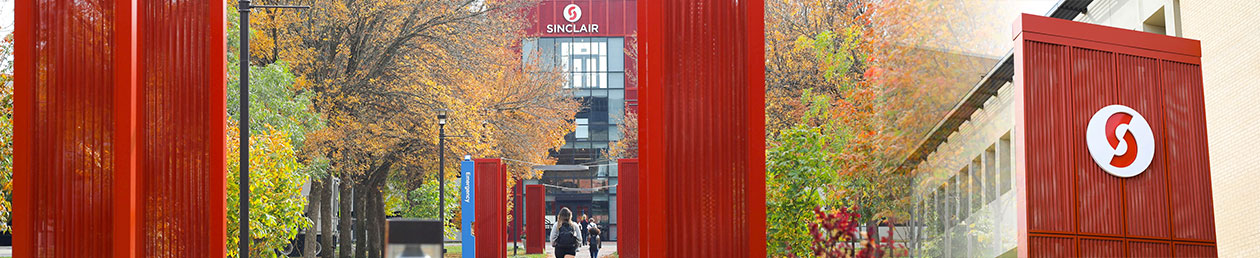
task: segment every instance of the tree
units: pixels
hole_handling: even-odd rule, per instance
[[[12,185],[13,163],[13,110],[14,106],[13,97],[14,92],[12,75],[13,63],[12,52],[14,47],[13,32],[3,37],[3,41],[0,45],[0,79],[0,232],[11,232],[11,216],[13,183]]]
[[[831,194],[835,189],[836,177],[834,160],[839,153],[833,149],[838,137],[829,133],[834,132],[811,125],[810,121],[819,121],[829,118],[830,98],[814,94],[807,89],[801,99],[810,110],[794,127],[781,129],[770,142],[771,146],[767,151],[767,220],[768,250],[772,256],[809,256],[810,227],[813,217],[810,211],[818,207],[840,204]]]
[[[400,174],[413,187],[420,186],[420,178],[444,165],[453,170],[455,157],[446,164],[437,164],[437,111],[445,108],[451,116],[446,126],[448,134],[469,136],[448,141],[449,156],[466,153],[487,157],[505,157],[539,163],[552,163],[546,150],[560,147],[578,105],[561,83],[559,73],[525,73],[532,64],[524,64],[516,50],[526,24],[523,9],[533,2],[522,0],[476,1],[454,0],[391,1],[387,0],[350,1],[313,0],[289,2],[315,7],[309,11],[267,13],[276,16],[300,15],[301,19],[261,18],[263,28],[284,28],[282,35],[268,41],[273,49],[258,49],[263,52],[279,53],[279,59],[293,64],[298,88],[311,91],[315,108],[325,120],[327,127],[310,134],[303,148],[305,155],[328,158],[330,167],[343,182],[342,195],[362,197],[340,203],[344,212],[358,205],[356,215],[365,220],[354,234],[359,241],[358,255],[378,256],[381,252],[385,211],[382,190],[391,174]],[[341,257],[349,257],[350,237],[341,237]],[[342,236],[349,236],[349,213],[342,213]],[[509,169],[516,174],[534,173],[524,166],[514,166]]]

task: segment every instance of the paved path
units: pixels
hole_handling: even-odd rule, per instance
[[[599,252],[598,257],[604,257],[616,252],[616,242],[602,242],[602,246]],[[582,246],[578,251],[577,258],[591,258],[589,248],[586,246]],[[547,257],[554,257],[554,251],[552,247],[548,245],[545,250]]]

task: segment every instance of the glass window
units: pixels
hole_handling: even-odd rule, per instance
[[[624,58],[623,51],[625,47],[624,43],[623,38],[609,38],[607,41],[608,51],[607,55],[609,59],[609,71],[624,71]]]
[[[956,182],[955,193],[958,198],[957,205],[959,206],[957,210],[958,221],[965,221],[970,214],[971,201],[970,188],[970,184],[969,186],[971,176],[968,167],[963,167],[955,178]]]
[[[575,138],[580,139],[585,139],[589,138],[589,129],[588,120],[584,118],[576,118],[575,121]]]

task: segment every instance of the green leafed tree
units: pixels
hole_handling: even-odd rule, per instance
[[[826,123],[821,125],[817,121],[824,121],[829,115],[829,98],[806,90],[801,99],[805,107],[809,107],[809,111],[794,126],[782,129],[771,140],[771,145],[767,152],[766,166],[767,176],[767,223],[768,245],[771,255],[776,257],[789,256],[806,257],[811,254],[809,247],[811,239],[809,224],[814,221],[814,208],[837,203],[832,195],[836,181],[837,169],[834,161],[837,157],[836,144],[840,142],[835,130],[828,130]]]
[[[322,161],[305,159],[296,152],[304,142],[306,133],[320,127],[321,123],[318,116],[311,110],[309,94],[298,90],[294,87],[294,77],[284,62],[275,62],[264,65],[254,65],[250,67],[250,108],[250,235],[253,239],[250,248],[250,257],[278,257],[276,250],[283,250],[300,231],[311,226],[313,222],[304,216],[308,202],[302,191],[303,185],[310,181],[310,177],[323,175],[319,165]],[[241,59],[238,55],[239,34],[238,13],[234,10],[229,10],[228,47],[228,69],[227,102],[229,125],[227,132],[228,142],[228,190],[226,199],[229,204],[227,214],[228,219],[227,248],[229,257],[239,257],[237,246],[239,242],[239,186],[235,183],[239,175],[239,83],[239,63]]]

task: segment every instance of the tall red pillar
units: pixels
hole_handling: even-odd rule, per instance
[[[103,257],[160,257],[165,256],[224,257],[226,232],[225,93],[225,1],[119,1],[20,0],[15,4],[14,165],[14,254],[18,257]],[[204,35],[195,37],[180,37],[176,35]]]
[[[765,257],[764,90],[764,62],[763,1],[699,0],[670,1],[662,0],[640,0],[638,4],[641,106],[640,111],[641,198],[642,257]]]
[[[525,214],[526,248],[526,254],[540,254],[544,252],[546,242],[548,236],[545,230],[545,201],[546,195],[545,186],[541,185],[527,185],[526,190]]]
[[[500,159],[475,159],[476,184],[475,188],[476,194],[476,221],[473,230],[477,240],[476,247],[476,253],[478,257],[506,257],[506,229],[507,201],[506,168]]]
[[[640,210],[640,196],[639,163],[638,159],[619,159],[618,163],[617,195],[617,207],[618,253],[621,257],[634,258],[641,258],[640,247],[641,235]]]

